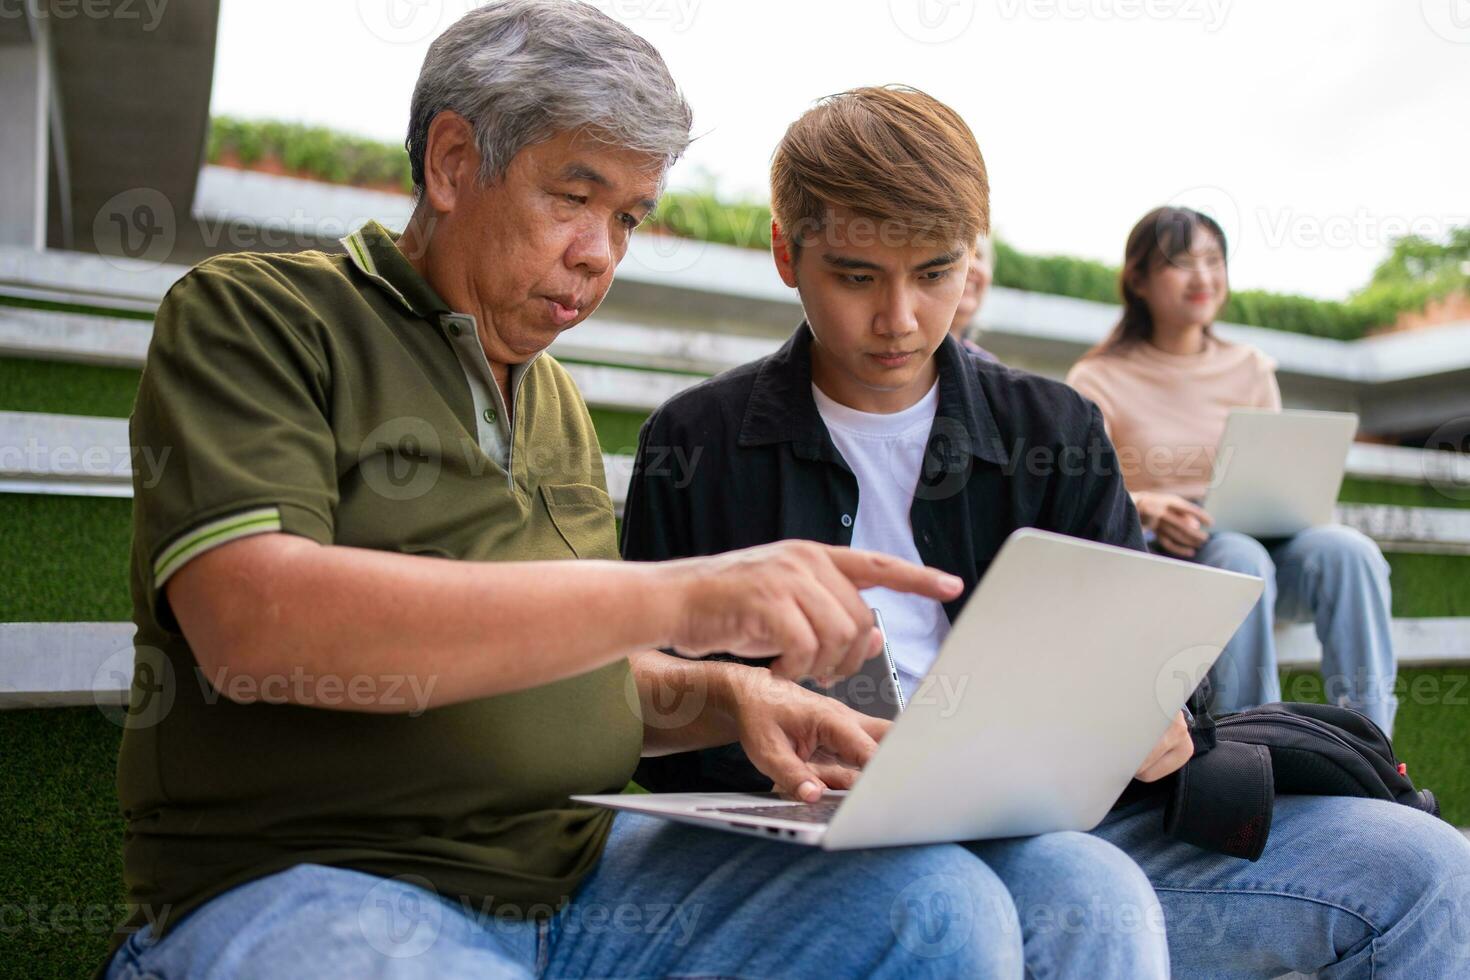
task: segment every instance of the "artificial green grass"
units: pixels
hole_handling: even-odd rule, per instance
[[[1381,504],[1410,507],[1470,508],[1470,488],[1452,488],[1454,492],[1448,493],[1427,484],[1408,484],[1374,481],[1349,477],[1344,479],[1338,499],[1344,503]]]
[[[0,527],[5,528],[5,547],[0,549],[0,622],[122,621],[130,619],[129,570],[131,503],[130,499],[36,495],[0,494]]]
[[[125,418],[130,415],[141,375],[138,369],[16,358],[0,358],[0,410]]]
[[[78,708],[0,712],[0,860],[0,975],[75,980],[89,976],[105,958],[113,925],[125,917],[120,857],[123,826],[115,795],[114,770],[121,730],[96,709]]]
[[[1392,553],[1385,556],[1391,567],[1392,608],[1394,616],[1414,618],[1470,616],[1470,557],[1451,555]]]
[[[1470,827],[1470,667],[1454,666],[1430,668],[1400,668],[1394,690],[1400,700],[1393,740],[1395,752],[1408,766],[1408,773],[1417,787],[1431,789],[1439,800],[1444,818],[1458,827]],[[1324,703],[1322,678],[1317,671],[1282,671],[1282,700]]]
[[[8,529],[6,549],[0,550],[0,580],[7,584],[0,596],[0,621],[87,621],[128,619],[131,607],[128,595],[128,553],[130,545],[130,501],[125,499],[8,494],[0,494],[0,525]],[[1387,555],[1392,568],[1393,614],[1399,617],[1470,617],[1470,556],[1397,554]],[[613,434],[621,424],[623,435],[603,436],[604,441],[617,441],[632,433],[634,445],[607,451],[631,451],[636,445],[636,424],[601,420]]]
[[[66,303],[0,294],[0,306],[68,313],[90,314],[115,318],[151,321],[155,318],[155,313],[151,311],[120,309],[113,306]]]
[[[646,413],[629,412],[595,408],[589,410],[599,438],[600,445],[604,453],[632,455],[637,451],[640,428],[647,417]]]

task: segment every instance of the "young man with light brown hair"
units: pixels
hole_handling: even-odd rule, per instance
[[[799,290],[807,318],[780,352],[688,390],[658,410],[646,424],[624,518],[624,557],[646,560],[720,553],[750,542],[805,538],[867,548],[948,570],[972,588],[1005,528],[1029,524],[1089,537],[1138,535],[1127,493],[1109,479],[1033,480],[1002,498],[1000,466],[1018,420],[1047,445],[1095,443],[1098,452],[1110,452],[1086,403],[1063,385],[1018,375],[1003,404],[992,408],[965,353],[948,334],[976,237],[987,231],[989,190],[983,157],[969,128],[953,110],[916,89],[887,87],[858,89],[826,100],[792,126],[773,159],[773,249],[781,279]],[[1051,977],[1084,962],[1093,977],[1165,976],[1168,966],[1158,903],[1141,871],[1120,850],[1087,833],[1060,833],[966,846],[999,877],[1021,927],[1027,969]],[[854,773],[836,764],[813,765],[803,785],[756,768],[738,745],[644,760],[638,780],[656,790],[780,788],[810,799],[823,789],[849,786]],[[908,602],[889,590],[867,590],[864,600],[880,608],[907,694],[926,668],[919,658],[936,652],[960,603]],[[681,490],[646,463],[660,446],[703,446],[689,488]],[[1151,777],[1182,761],[1173,742],[1140,771]],[[989,468],[971,471],[972,456]]]
[[[914,694],[957,616],[1008,534],[1031,527],[1143,550],[1141,529],[1097,407],[1066,386],[971,355],[949,334],[975,236],[988,230],[988,185],[974,136],[953,111],[920,91],[892,87],[858,89],[825,99],[790,127],[772,165],[773,254],[781,280],[798,291],[807,318],[779,351],[671,398],[646,423],[624,514],[623,556],[643,560],[701,556],[791,538],[869,549],[948,571],[965,581],[964,594],[944,602],[874,588],[861,595],[882,613],[905,693]],[[1192,758],[1193,740],[1182,714],[1137,770],[1136,802],[1118,808],[1091,834],[1058,834],[964,845],[1002,878],[1020,918],[1027,972],[1039,976],[1151,976],[1274,976],[1294,970],[1338,976],[1470,976],[1470,845],[1450,826],[1414,809],[1374,800],[1296,796],[1277,799],[1271,839],[1256,863],[1206,852],[1165,836],[1157,797],[1147,791]],[[761,790],[771,786],[737,744],[642,761],[638,782],[654,790]],[[815,765],[803,797],[852,784],[851,770]],[[677,481],[648,462],[672,450],[701,462]],[[1158,961],[1164,937],[1144,911],[1156,912],[1155,891],[1167,925],[1169,964]],[[1037,606],[1066,616],[1066,596],[1046,596]],[[1005,773],[973,772],[955,778],[1003,780]]]

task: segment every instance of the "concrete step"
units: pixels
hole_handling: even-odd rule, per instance
[[[115,497],[131,497],[134,454],[130,446],[127,420],[44,413],[0,412],[0,492]],[[607,453],[604,462],[609,491],[617,510],[621,513],[634,458]],[[157,462],[144,457],[142,464],[148,473]]]
[[[780,340],[642,325],[608,315],[594,314],[593,318],[560,336],[549,349],[563,363],[604,364],[654,372],[688,374],[701,377],[715,374],[770,353],[779,346]],[[92,363],[141,369],[152,334],[152,321],[126,317],[0,306],[0,356],[18,356],[50,361]]]
[[[134,454],[129,445],[126,420],[44,413],[0,412],[0,492],[41,493],[123,497],[130,496]],[[1470,555],[1470,508],[1422,508],[1381,505],[1342,504],[1337,507],[1338,520],[1369,535],[1386,551]],[[572,365],[581,388],[596,395],[600,403],[623,408],[621,392],[635,389],[645,395],[653,391],[660,399],[688,382],[684,376],[654,374],[617,368]],[[605,464],[610,493],[620,513],[633,463],[630,456],[606,455]],[[1440,464],[1420,462],[1421,471]],[[144,459],[142,464],[151,468],[155,462]]]
[[[566,366],[590,407],[646,413],[704,377],[772,350],[777,344],[750,338],[733,338],[646,327],[611,320],[584,324],[553,344],[551,351]],[[97,315],[0,306],[0,355],[51,361],[142,368],[153,329],[150,321]]]

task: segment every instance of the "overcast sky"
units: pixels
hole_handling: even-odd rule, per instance
[[[1440,237],[1452,225],[1470,222],[1470,0],[595,0],[658,46],[694,108],[699,139],[671,177],[677,187],[713,174],[723,192],[764,197],[769,153],[788,123],[817,97],[857,85],[897,82],[918,86],[955,107],[973,127],[990,170],[993,227],[1026,252],[1072,254],[1118,263],[1128,229],[1148,208],[1168,201],[1199,206],[1221,218],[1231,239],[1232,285],[1340,298],[1364,283],[1393,235],[1411,229]],[[223,0],[213,98],[213,112],[314,123],[401,142],[414,80],[429,41],[476,0]]]

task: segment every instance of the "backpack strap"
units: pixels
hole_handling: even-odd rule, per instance
[[[1191,759],[1176,773],[1173,793],[1166,802],[1164,812],[1165,832],[1174,838],[1211,851],[1256,861],[1264,850],[1271,826],[1275,792],[1271,756],[1266,746],[1240,742],[1217,741],[1210,750]]]

